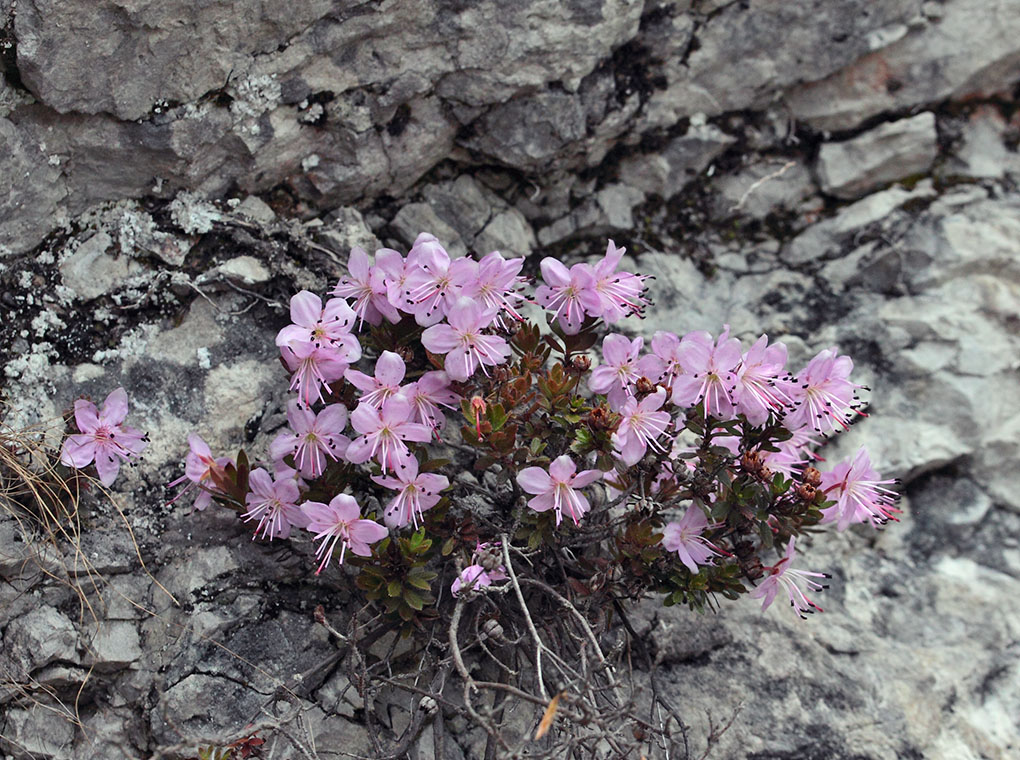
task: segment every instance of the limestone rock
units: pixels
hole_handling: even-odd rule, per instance
[[[840,210],[836,215],[809,227],[791,241],[781,252],[782,259],[794,265],[801,264],[820,259],[830,258],[841,251],[843,243],[849,235],[869,226],[887,220],[894,210],[913,200],[921,201],[934,198],[935,194],[930,179],[919,183],[911,190],[897,186],[872,194]]]
[[[4,647],[0,658],[3,666],[1,671],[21,682],[26,681],[33,672],[53,662],[78,662],[77,650],[78,634],[70,620],[53,607],[45,606],[33,610],[9,623],[4,634]]]
[[[61,212],[67,191],[58,165],[51,164],[44,153],[43,147],[11,121],[0,117],[0,214],[0,256],[30,248],[42,240],[54,225],[54,217]]]
[[[679,192],[684,186],[707,168],[713,160],[735,142],[734,138],[712,124],[700,123],[691,126],[685,134],[673,139],[660,151],[648,154],[637,154],[626,159],[620,164],[620,178],[626,184],[648,193],[668,198]]]
[[[926,112],[910,118],[884,124],[847,141],[822,144],[816,168],[823,191],[844,199],[857,198],[888,183],[913,175],[927,173],[937,154],[937,137],[934,113]]]
[[[75,291],[82,300],[90,300],[111,292],[115,289],[124,285],[129,278],[144,271],[140,263],[124,255],[114,257],[107,254],[114,241],[105,231],[100,231],[81,243],[74,252],[64,260],[60,267],[61,274],[65,285]]]
[[[1020,19],[1013,0],[948,0],[940,4],[939,17],[931,22],[912,27],[905,36],[886,47],[864,55],[845,68],[817,81],[810,82],[792,90],[788,97],[794,116],[818,129],[839,130],[851,128],[868,118],[884,112],[899,111],[911,105],[936,102],[949,97],[965,98],[986,96],[1012,87],[1020,70]]]
[[[283,8],[272,3],[237,1],[208,6],[195,13],[186,2],[172,2],[136,7],[111,0],[82,4],[41,0],[20,1],[15,19],[19,71],[32,93],[61,112],[111,113],[122,119],[140,119],[160,103],[189,101],[224,86],[234,70],[243,70],[251,54],[272,52],[330,10],[328,0],[309,0]],[[84,68],[92,73],[84,80],[80,74]]]

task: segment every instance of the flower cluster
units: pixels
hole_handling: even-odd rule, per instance
[[[820,590],[816,575],[792,569],[795,538],[813,525],[834,522],[839,530],[864,521],[876,527],[896,517],[895,494],[863,451],[825,474],[814,468],[823,439],[848,427],[862,413],[851,360],[833,348],[821,351],[799,372],[787,368],[787,348],[763,335],[746,347],[725,328],[720,334],[658,332],[647,342],[615,331],[602,339],[598,358],[591,355],[599,327],[644,314],[646,277],[620,270],[624,250],[611,241],[603,257],[569,266],[545,257],[538,267],[543,281],[529,298],[524,258],[507,258],[495,251],[477,259],[452,257],[433,235],[421,234],[408,253],[353,249],[347,270],[325,300],[305,290],[291,298],[290,321],[275,337],[295,396],[287,405],[287,426],[268,444],[267,459],[252,468],[242,454],[215,458],[207,445],[194,434],[184,477],[198,491],[197,510],[216,499],[253,524],[255,539],[284,539],[302,529],[318,540],[317,574],[349,556],[358,562],[374,595],[401,594],[388,608],[410,615],[435,598],[419,593],[429,589],[425,563],[443,572],[444,558],[459,548],[459,570],[452,586],[454,596],[481,590],[507,577],[502,551],[585,545],[586,562],[601,558],[620,568],[599,586],[619,596],[652,590],[699,608],[716,595],[761,597],[767,608],[782,586],[799,615],[817,609],[804,593]],[[769,550],[787,547],[777,564],[762,559]],[[577,559],[577,578],[595,566]],[[413,542],[394,538],[405,529],[415,531]],[[481,494],[486,508],[469,506]]]

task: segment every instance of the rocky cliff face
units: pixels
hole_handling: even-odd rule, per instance
[[[247,724],[300,708],[302,738],[324,758],[374,754],[364,712],[385,727],[407,722],[406,704],[386,693],[365,703],[331,661],[333,646],[311,615],[316,603],[341,616],[346,600],[307,576],[307,547],[254,546],[233,518],[167,505],[162,485],[180,474],[187,432],[200,426],[212,444],[261,450],[283,420],[282,382],[271,345],[290,292],[331,286],[351,245],[405,247],[427,229],[458,251],[593,256],[610,236],[634,254],[639,271],[656,275],[656,303],[641,331],[731,328],[745,340],[764,332],[789,344],[795,362],[834,343],[858,359],[859,377],[874,389],[872,417],[838,442],[830,457],[866,441],[884,474],[904,478],[906,517],[884,532],[818,536],[807,558],[837,576],[824,613],[805,624],[777,609],[762,617],[748,600],[705,619],[646,606],[634,622],[654,644],[662,680],[690,724],[696,757],[711,729],[740,710],[712,756],[752,760],[937,758],[1006,760],[1018,754],[1020,594],[1020,321],[1020,116],[1020,4],[1015,0],[773,2],[578,0],[571,2],[180,2],[0,0],[0,262],[4,379],[15,425],[51,420],[83,390],[97,396],[124,384],[153,443],[116,506],[94,503],[82,514],[84,551],[103,578],[84,585],[95,619],[60,578],[87,580],[73,554],[21,542],[21,527],[0,516],[0,751],[15,758],[183,757],[200,739],[237,738]],[[446,756],[476,758],[481,738],[450,720]],[[435,751],[429,724],[418,756]],[[133,539],[153,576],[142,573]]]

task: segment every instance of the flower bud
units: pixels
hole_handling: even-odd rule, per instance
[[[805,502],[813,502],[817,493],[816,489],[813,485],[806,483],[799,485],[796,489],[796,494],[799,499]]]
[[[803,469],[802,479],[805,484],[816,487],[821,484],[821,474],[819,470],[813,467],[807,467]]]
[[[651,380],[646,377],[642,376],[635,382],[635,391],[637,396],[641,397],[649,395],[655,392],[656,386]]]
[[[586,421],[589,427],[594,430],[608,430],[612,428],[611,416],[609,410],[604,406],[598,406],[593,408],[587,417]]]
[[[585,355],[577,355],[572,357],[568,369],[579,374],[583,373],[590,369],[591,365],[591,360],[589,356]]]
[[[489,618],[482,624],[481,629],[486,638],[499,642],[505,642],[505,633],[501,624],[493,618]]]

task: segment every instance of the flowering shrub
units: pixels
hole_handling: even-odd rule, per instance
[[[644,276],[618,270],[624,251],[611,242],[599,262],[566,265],[550,257],[540,263],[542,283],[529,296],[523,259],[505,259],[500,253],[452,259],[433,235],[421,234],[406,257],[396,250],[351,251],[349,269],[325,300],[307,291],[292,296],[290,322],[275,338],[294,396],[287,406],[288,426],[253,469],[246,454],[215,457],[198,434],[191,435],[185,475],[199,511],[213,502],[237,511],[259,540],[278,541],[310,535],[318,544],[310,569],[342,580],[347,565],[363,595],[409,632],[448,622],[451,652],[443,662],[477,688],[459,653],[458,622],[473,600],[488,600],[475,615],[475,627],[491,641],[507,640],[508,629],[532,646],[530,692],[552,707],[548,683],[581,678],[564,665],[542,665],[547,646],[528,606],[565,604],[569,614],[548,625],[577,625],[578,640],[589,639],[591,619],[608,626],[606,611],[648,594],[699,610],[748,593],[768,608],[781,592],[799,617],[821,610],[814,599],[829,576],[796,568],[796,538],[817,525],[883,524],[896,518],[896,495],[872,468],[866,451],[822,473],[817,447],[862,415],[850,358],[826,348],[799,371],[787,368],[787,348],[763,335],[747,347],[724,328],[721,334],[657,332],[649,341],[614,331],[648,307]],[[140,437],[122,424],[127,400],[118,390],[99,413],[90,405],[75,410],[79,432],[65,444],[64,461],[79,468],[94,460],[104,483],[116,475],[117,461],[137,453]],[[505,592],[512,589],[520,607],[512,615]]]

